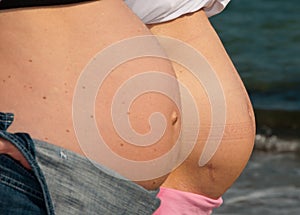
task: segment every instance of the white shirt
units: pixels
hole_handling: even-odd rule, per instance
[[[194,12],[203,8],[207,15],[209,17],[219,13],[226,7],[230,0],[125,0],[125,2],[133,11],[145,24],[165,22],[176,18],[184,14],[190,13]]]

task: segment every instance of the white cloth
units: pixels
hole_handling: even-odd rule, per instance
[[[133,11],[145,24],[165,22],[176,18],[180,16],[185,14],[194,12],[203,8],[207,15],[209,17],[219,13],[226,7],[230,0],[125,0],[125,2]]]

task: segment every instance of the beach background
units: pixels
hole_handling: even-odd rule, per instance
[[[213,214],[262,214],[266,215],[287,214],[300,214],[300,11],[300,5],[298,0],[281,1],[277,0],[232,0],[224,12],[210,19],[217,31],[236,67],[248,91],[255,110],[257,130],[255,149],[249,163],[240,177],[224,196],[224,203],[220,208],[215,210]]]

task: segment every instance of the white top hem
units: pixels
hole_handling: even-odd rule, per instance
[[[149,24],[165,22],[179,17],[182,15],[194,12],[203,9],[209,18],[210,17],[219,13],[226,7],[230,0],[125,0],[125,2],[133,11],[145,24]]]

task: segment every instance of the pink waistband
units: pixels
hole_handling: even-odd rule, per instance
[[[153,214],[156,215],[195,215],[193,214],[202,215],[207,215],[211,214],[213,209],[219,207],[223,202],[222,198],[217,199],[213,199],[200,195],[168,188],[161,187],[158,196],[161,200],[161,204],[157,211]]]

